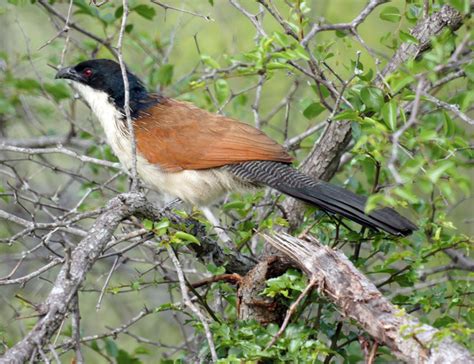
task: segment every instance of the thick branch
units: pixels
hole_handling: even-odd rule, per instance
[[[418,40],[417,45],[411,42],[403,43],[382,71],[382,75],[385,76],[395,71],[404,63],[410,59],[413,59],[421,53],[429,49],[431,38],[439,34],[443,29],[448,28],[454,31],[458,29],[462,25],[463,17],[457,10],[448,5],[444,5],[439,12],[433,13],[430,17],[425,19],[415,26],[410,33]]]
[[[342,314],[358,323],[362,328],[379,342],[389,347],[394,355],[400,359],[412,363],[474,363],[474,359],[467,350],[449,338],[437,339],[438,330],[428,325],[423,324],[414,317],[397,308],[378,291],[374,284],[361,273],[354,266],[344,254],[321,244],[311,236],[304,240],[283,233],[264,237],[271,245],[287,255],[313,279],[318,279],[319,291],[334,303]]]

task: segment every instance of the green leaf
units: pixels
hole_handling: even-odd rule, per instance
[[[64,83],[46,83],[44,86],[47,92],[57,101],[71,97],[70,96],[69,87]]]
[[[419,200],[415,193],[412,190],[411,185],[406,185],[408,186],[395,188],[393,192],[397,195],[404,199],[408,201],[409,203],[414,204],[419,202]]]
[[[273,35],[275,39],[280,46],[285,47],[289,46],[291,42],[291,40],[289,36],[283,33],[279,32],[275,32]]]
[[[361,90],[360,95],[361,98],[364,103],[367,107],[368,108],[375,111],[379,111],[383,105],[384,101],[383,93],[379,88],[373,87],[366,87]]]
[[[211,263],[207,265],[207,267],[208,271],[214,275],[220,275],[225,273],[225,271],[226,271],[224,266],[216,266],[215,264]]]
[[[330,95],[330,91],[327,88],[327,87],[321,84],[317,84],[319,85],[312,85],[311,88],[318,97],[321,97],[326,98]]]
[[[390,102],[384,104],[382,108],[382,116],[384,120],[386,125],[388,126],[391,131],[395,130],[397,125],[397,113],[398,105],[396,101],[395,100],[391,100]]]
[[[265,65],[266,69],[270,70],[277,69],[284,69],[293,70],[293,66],[290,65],[283,62],[273,61],[271,62],[270,62]]]
[[[397,22],[401,19],[401,15],[399,9],[393,6],[389,6],[384,8],[380,14],[380,18],[383,20],[391,22]]]
[[[157,73],[157,77],[158,81],[161,85],[166,86],[170,84],[172,80],[174,67],[172,64],[163,64],[159,69]]]
[[[133,8],[132,10],[136,12],[141,16],[145,18],[145,19],[152,20],[156,14],[156,12],[154,8],[150,6],[142,4]]]
[[[464,66],[464,71],[467,77],[470,81],[474,81],[474,62],[471,62]]]
[[[203,63],[211,67],[216,69],[221,67],[220,66],[218,62],[213,59],[213,58],[208,55],[202,54],[200,58]]]
[[[222,79],[218,79],[215,83],[214,85],[216,96],[217,99],[220,104],[224,103],[228,98],[230,94],[230,89],[226,80]]]
[[[336,115],[336,116],[332,119],[336,121],[341,120],[354,120],[359,121],[363,120],[360,117],[358,112],[356,111],[350,110],[346,110]]]
[[[140,364],[141,362],[139,359],[131,355],[127,352],[125,350],[119,349],[117,357],[117,364]]]
[[[169,219],[165,218],[163,219],[157,223],[154,224],[154,229],[157,230],[165,229],[169,227],[170,225],[170,223]]]
[[[123,13],[123,6],[121,6],[123,5],[119,6],[116,10],[114,14],[115,18],[117,18],[117,19],[122,17]]]
[[[107,352],[108,355],[115,358],[118,356],[118,348],[116,344],[112,339],[108,338],[104,339],[105,344],[105,348]]]
[[[243,201],[235,200],[237,201],[232,201],[223,205],[223,207],[224,211],[228,211],[234,209],[240,210],[246,207],[246,203]]]
[[[455,124],[448,114],[449,113],[443,112],[444,118],[443,126],[443,130],[446,136],[447,137],[451,137],[455,135],[456,130],[456,126]]]
[[[19,79],[15,81],[15,85],[17,89],[28,91],[35,91],[40,89],[41,87],[38,81],[34,79],[24,78],[26,79]]]
[[[146,219],[142,221],[142,223],[144,227],[147,230],[151,230],[149,231],[153,230],[154,226],[154,222],[148,219]]]
[[[390,85],[392,90],[392,94],[396,94],[401,90],[411,83],[414,82],[415,78],[413,76],[404,74],[403,74],[398,75],[398,76],[390,78]]]
[[[93,340],[90,345],[90,348],[95,351],[100,353],[101,351],[101,350],[96,340]]]
[[[73,2],[76,7],[79,9],[75,11],[75,14],[83,14],[88,15],[94,17],[98,17],[98,13],[97,9],[93,7],[88,4],[83,0],[74,0]]]
[[[181,231],[177,231],[174,235],[175,238],[185,241],[194,243],[199,245],[200,243],[198,239],[195,236],[185,232]]]
[[[430,180],[432,183],[436,183],[439,179],[449,168],[454,167],[455,163],[453,161],[449,160],[445,160],[438,162],[434,167],[427,171],[426,175]]]
[[[303,115],[308,119],[311,119],[319,115],[324,111],[326,110],[324,106],[322,104],[315,102],[306,107],[307,108],[303,111]]]
[[[415,37],[407,32],[400,30],[399,33],[400,39],[404,42],[416,44],[420,43],[419,42],[419,40]]]

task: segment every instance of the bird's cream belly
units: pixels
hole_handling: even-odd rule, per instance
[[[137,171],[142,181],[153,189],[170,196],[177,197],[186,202],[196,206],[204,206],[208,205],[222,196],[228,191],[238,189],[240,187],[231,174],[225,170],[221,169],[205,170],[188,170],[171,173],[161,171],[159,167],[148,163],[143,157],[139,156],[137,167]]]

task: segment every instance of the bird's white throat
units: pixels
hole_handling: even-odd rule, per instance
[[[123,114],[119,111],[106,92],[98,90],[74,81],[72,81],[72,86],[82,97],[87,103],[101,124],[106,136],[108,142],[115,154],[126,169],[131,168],[131,144],[128,136],[129,134],[126,125],[123,121]]]

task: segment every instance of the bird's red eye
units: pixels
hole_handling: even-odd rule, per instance
[[[86,77],[90,77],[92,74],[92,70],[88,68],[83,71],[83,75]]]

